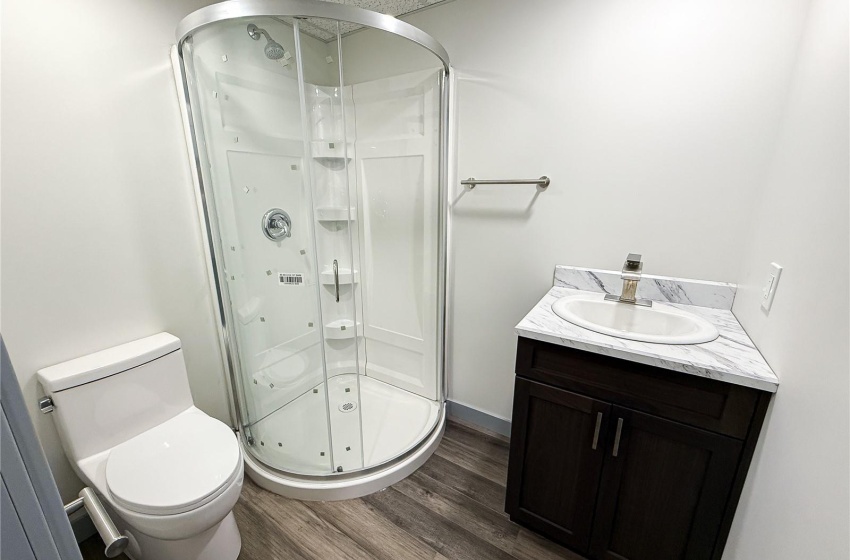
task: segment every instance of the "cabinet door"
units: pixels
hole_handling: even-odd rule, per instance
[[[517,378],[515,388],[512,434],[506,506],[506,510],[514,521],[520,522],[579,551],[586,551],[588,547],[597,491],[605,453],[605,436],[611,409],[610,404],[563,390]]]
[[[609,445],[601,482],[591,545],[591,557],[601,560],[708,560],[711,556],[737,467],[741,446],[738,440],[631,410],[614,406],[609,427]]]

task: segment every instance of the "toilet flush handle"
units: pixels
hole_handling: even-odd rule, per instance
[[[45,396],[38,400],[38,407],[40,411],[44,414],[50,413],[54,411],[54,403],[50,397]]]

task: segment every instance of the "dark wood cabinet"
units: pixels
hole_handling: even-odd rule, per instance
[[[558,540],[577,549],[585,549],[590,541],[594,505],[604,457],[604,442],[612,407],[608,403],[534,382],[518,379],[516,385],[513,431],[519,454],[509,473],[507,502],[511,504],[512,517],[544,533],[555,535]]]
[[[621,437],[615,441],[606,460],[598,496],[591,549],[593,557],[606,560],[677,559],[709,559],[712,551],[741,450],[741,443],[734,439],[620,407],[613,407],[614,425],[620,427]]]
[[[519,339],[506,510],[513,519],[595,560],[719,560],[771,394],[523,338]]]

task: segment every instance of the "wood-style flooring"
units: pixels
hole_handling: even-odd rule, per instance
[[[302,559],[391,560],[541,560],[558,559],[581,560],[579,556],[511,522],[504,512],[508,457],[508,440],[499,436],[485,433],[455,421],[449,421],[442,443],[426,464],[406,479],[384,490],[359,499],[333,502],[305,502],[287,499],[261,489],[246,478],[242,494],[234,510],[242,538],[241,560],[298,560]],[[101,542],[96,536],[82,544],[84,560],[103,559]]]

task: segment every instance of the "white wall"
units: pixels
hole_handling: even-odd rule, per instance
[[[773,148],[807,4],[806,0],[731,0],[683,2],[666,0],[592,2],[539,0],[458,0],[402,18],[434,36],[448,51],[458,75],[458,176],[492,178],[551,176],[553,186],[536,197],[534,187],[482,187],[456,198],[453,210],[453,286],[449,370],[450,398],[501,417],[510,417],[516,340],[512,328],[552,284],[555,263],[618,269],[629,251],[643,253],[647,273],[735,282],[757,190]],[[406,51],[381,47],[382,33],[364,30],[343,40],[345,75],[373,79],[376,72],[410,67]],[[414,64],[428,64],[420,56]]]
[[[36,398],[42,394],[34,376],[36,369],[164,330],[182,338],[194,399],[201,408],[220,419],[228,419],[224,381],[182,128],[168,53],[178,20],[206,2],[199,0],[141,2],[130,0],[83,0],[76,2],[29,0],[2,3],[2,331],[39,435],[64,499],[70,499],[81,486],[63,455],[51,418],[34,412]]]
[[[814,0],[808,17],[782,127],[756,212],[752,219],[750,241],[739,278],[740,288],[733,310],[782,381],[770,410],[724,558],[733,560],[822,558],[837,559],[850,557],[850,487],[847,482],[850,459],[850,426],[848,420],[850,381],[850,358],[848,354],[850,294],[846,285],[850,272],[850,136],[848,102],[850,98],[850,42],[848,38],[848,4],[846,0]],[[760,309],[760,290],[772,260],[785,267],[769,315]]]

